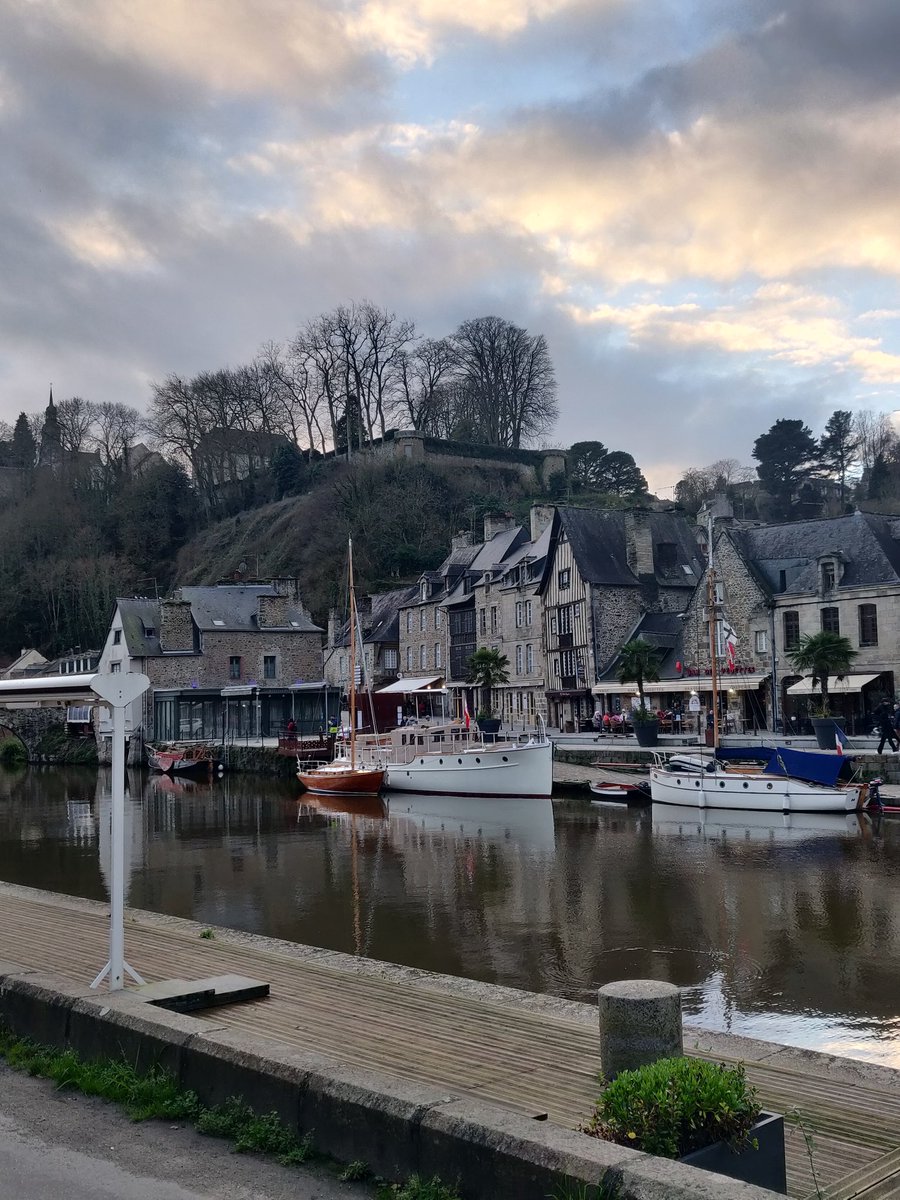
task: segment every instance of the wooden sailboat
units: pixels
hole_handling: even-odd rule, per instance
[[[350,721],[349,756],[343,754],[336,756],[333,762],[314,767],[305,766],[297,770],[297,777],[307,790],[317,795],[376,795],[383,787],[385,776],[384,769],[356,766],[356,648],[357,618],[352,556],[352,538],[348,546],[349,595],[350,607],[350,679],[349,683]]]

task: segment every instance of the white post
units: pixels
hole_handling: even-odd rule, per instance
[[[111,855],[109,960],[90,986],[95,989],[108,974],[110,992],[124,988],[124,974],[126,970],[139,984],[145,982],[126,962],[124,956],[125,828],[125,709],[146,691],[151,681],[144,674],[118,673],[107,675],[97,675],[91,682],[91,689],[111,708],[113,721],[111,769],[112,773],[111,798]]]

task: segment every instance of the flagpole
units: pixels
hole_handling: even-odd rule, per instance
[[[716,637],[717,600],[716,591],[713,544],[713,536],[714,530],[712,513],[710,512],[708,520],[708,586],[709,631],[711,662],[711,681],[713,712],[713,751],[719,748],[719,709]]]

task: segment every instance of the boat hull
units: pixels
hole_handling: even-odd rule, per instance
[[[386,768],[386,786],[389,791],[406,791],[427,794],[453,796],[489,796],[540,799],[550,799],[552,792],[552,744],[548,741],[519,746],[475,747],[456,752],[428,754],[412,758],[408,763],[389,763]]]
[[[297,777],[306,790],[316,795],[331,796],[366,796],[377,795],[381,790],[385,781],[385,772],[381,770],[361,770],[357,769],[344,772],[312,771],[297,771]]]
[[[680,772],[653,767],[650,772],[650,792],[653,803],[673,804],[698,809],[734,809],[778,813],[843,813],[855,811],[859,806],[859,790],[854,787],[824,787],[789,778],[767,775],[763,773],[740,774]]]
[[[210,773],[215,768],[215,761],[211,758],[185,758],[177,752],[151,751],[148,747],[147,754],[148,764],[152,770],[167,774]]]

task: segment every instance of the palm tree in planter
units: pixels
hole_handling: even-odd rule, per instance
[[[637,742],[643,746],[652,746],[658,744],[658,720],[647,708],[643,683],[659,681],[659,657],[655,648],[643,638],[636,638],[625,644],[620,651],[618,677],[621,684],[632,682],[637,684],[640,704],[632,714]]]
[[[480,730],[484,733],[496,734],[500,726],[500,718],[495,714],[492,704],[492,691],[498,685],[509,681],[509,658],[498,650],[481,647],[469,659],[470,682],[478,686],[481,692],[480,707],[476,717]]]
[[[842,679],[851,669],[858,652],[852,647],[848,638],[838,634],[824,631],[811,635],[804,636],[796,649],[788,652],[787,656],[793,668],[800,674],[811,674],[813,687],[819,684],[820,700],[817,706],[810,706],[811,718],[819,747],[825,749],[835,749],[835,726],[843,728],[843,718],[835,719],[831,715],[828,687],[830,675]]]

